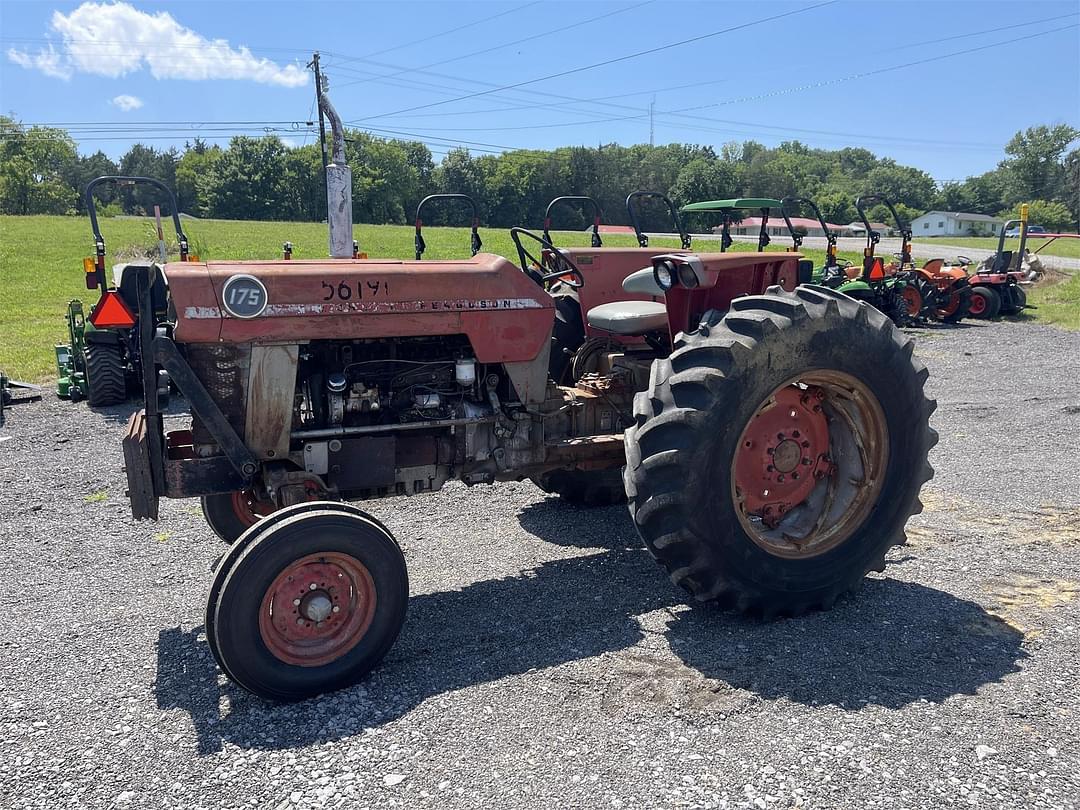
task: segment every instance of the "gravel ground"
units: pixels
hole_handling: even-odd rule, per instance
[[[14,410],[0,446],[3,515],[0,521],[0,668],[0,806],[7,807],[814,807],[827,808],[1080,807],[1080,336],[1022,322],[919,330],[918,352],[929,365],[941,440],[932,457],[938,473],[926,491],[927,510],[910,523],[911,544],[890,554],[888,570],[828,613],[764,624],[686,605],[641,548],[623,507],[578,511],[526,484],[470,489],[451,484],[435,496],[370,504],[401,540],[411,569],[412,601],[403,637],[364,685],[298,705],[275,706],[239,691],[216,673],[200,624],[210,568],[221,550],[192,502],[164,502],[161,522],[134,524],[127,515],[119,442],[128,409],[99,414],[53,399]]]

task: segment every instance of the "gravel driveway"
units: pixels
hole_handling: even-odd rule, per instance
[[[400,538],[411,568],[412,603],[402,638],[364,685],[298,705],[275,706],[241,692],[216,673],[200,625],[211,565],[224,548],[207,530],[195,502],[164,502],[161,522],[134,524],[128,516],[119,442],[128,409],[101,414],[53,399],[14,410],[0,442],[3,512],[0,521],[0,666],[3,672],[0,797],[2,807],[750,807],[1080,807],[1080,335],[1024,323],[981,324],[919,331],[918,352],[930,368],[941,440],[932,457],[938,473],[925,492],[926,511],[911,522],[910,545],[891,554],[886,572],[828,613],[765,624],[687,605],[641,548],[624,507],[579,511],[525,483],[468,489],[452,483],[437,495],[369,504]]]

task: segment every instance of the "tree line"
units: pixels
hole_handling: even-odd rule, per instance
[[[752,140],[719,147],[683,144],[622,146],[614,144],[476,154],[465,148],[452,148],[438,163],[423,142],[383,139],[355,129],[347,132],[346,153],[352,172],[355,221],[386,225],[410,222],[419,199],[438,191],[466,193],[477,201],[484,226],[540,226],[548,200],[563,194],[583,194],[598,200],[608,224],[628,224],[623,202],[629,190],[663,191],[677,204],[717,198],[802,196],[814,199],[828,221],[842,225],[857,219],[853,201],[858,194],[877,193],[892,199],[906,221],[932,209],[1011,216],[1020,203],[1033,203],[1032,221],[1058,231],[1078,227],[1080,214],[1080,148],[1069,149],[1080,131],[1067,125],[1035,126],[1017,133],[1005,146],[1006,158],[990,172],[938,186],[928,173],[856,146],[827,151],[790,140],[772,149]],[[24,126],[13,118],[0,116],[0,214],[83,214],[82,191],[90,180],[105,173],[154,176],[175,190],[180,210],[198,217],[247,220],[322,221],[326,214],[321,152],[318,144],[290,147],[277,137],[234,137],[225,148],[196,139],[182,150],[135,144],[116,162],[100,151],[82,155],[64,129]],[[155,202],[148,188],[105,188],[94,193],[106,213],[146,214]],[[439,206],[424,216],[426,224],[466,224],[466,213]],[[554,227],[579,228],[588,224],[587,212],[561,209]],[[667,228],[660,210],[644,210],[646,229]],[[879,222],[886,213],[878,207],[870,213]],[[692,221],[694,229],[711,223]]]

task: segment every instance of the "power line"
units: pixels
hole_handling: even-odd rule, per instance
[[[618,15],[639,9],[656,1],[654,0],[645,0],[634,5],[624,7],[584,20],[519,39],[468,53],[462,54],[414,68],[403,68],[394,73],[384,75],[380,78],[391,78],[407,73],[423,71],[429,68],[460,61],[516,45],[542,38]],[[360,79],[339,86],[342,87],[369,82],[373,79]]]
[[[654,94],[719,84],[731,83],[728,75],[726,78],[642,90],[584,99],[562,96],[568,100],[562,104],[546,105],[550,107],[560,107],[583,103],[607,106],[630,108],[623,105],[611,105],[602,103],[612,99]],[[1076,17],[1080,12],[1073,13],[960,34],[878,50],[877,54],[912,49],[967,38]],[[534,108],[532,104],[525,104],[518,107],[425,113],[403,117],[418,118],[474,115]],[[775,94],[816,87],[848,80],[844,78],[813,84],[801,85],[784,90],[727,100],[719,103],[725,104],[767,98]]]
[[[1004,45],[1008,45],[1042,36],[1080,27],[1080,23],[1066,26],[984,45],[896,65],[862,72],[828,82],[817,83],[808,87],[815,87],[878,75],[888,72],[938,61],[977,52]],[[718,102],[709,104],[683,108],[671,111],[667,114],[677,113],[720,106],[725,102]],[[768,97],[778,94],[770,94]]]
[[[417,40],[388,48],[362,56],[344,58],[342,62],[361,61],[393,51],[403,49],[464,30],[508,15],[520,12],[532,6],[539,5],[541,0],[535,0],[516,7],[448,30],[433,34]],[[338,56],[330,51],[324,51],[329,56]]]
[[[725,34],[749,28],[835,4],[839,0],[826,0],[825,2],[755,20],[671,43],[590,64],[487,90],[479,91],[459,97],[375,115],[360,119],[355,119],[349,123],[387,117],[433,107],[551,80],[638,58],[655,53],[716,37]]]
[[[751,122],[735,121],[685,114],[692,111],[722,106],[731,102],[724,101],[670,110],[658,111],[660,116],[672,116],[710,123],[733,124],[781,131],[842,137],[889,141],[919,145],[967,146],[997,150],[999,145],[975,142],[939,141],[899,136],[878,136],[861,133],[852,133],[791,127],[782,127]],[[830,80],[765,94],[760,97],[770,97],[862,78],[964,55],[1079,27],[1072,25],[997,42],[896,65],[880,68]],[[556,128],[642,119],[649,115],[639,110],[632,115],[607,117],[584,122],[563,122],[504,127],[441,127],[440,131],[450,132],[471,131],[505,131]],[[707,128],[680,123],[683,128],[711,131]]]

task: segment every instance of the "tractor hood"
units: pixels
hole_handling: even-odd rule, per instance
[[[180,343],[299,343],[322,339],[359,339],[467,334],[479,362],[514,362],[534,359],[549,342],[555,307],[549,295],[504,257],[481,253],[471,259],[444,261],[356,260],[227,261],[169,263],[164,269],[176,318],[175,340]]]

